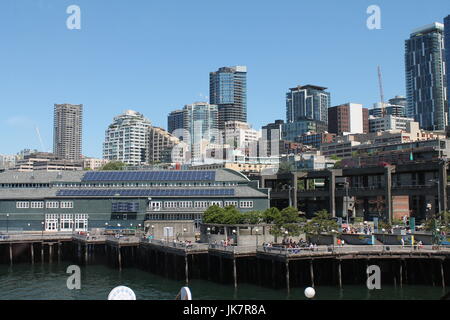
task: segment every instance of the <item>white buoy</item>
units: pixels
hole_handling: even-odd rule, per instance
[[[181,299],[179,300],[192,300],[192,295],[190,289],[187,287],[183,287],[180,292],[181,296]]]
[[[304,293],[307,298],[310,299],[314,298],[315,294],[316,293],[314,288],[310,287],[309,287],[305,289]]]
[[[136,298],[135,294],[132,289],[129,288],[125,286],[118,286],[111,291],[108,296],[108,300],[136,300]]]

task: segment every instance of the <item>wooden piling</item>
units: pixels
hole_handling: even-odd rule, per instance
[[[341,265],[341,261],[339,258],[338,263],[338,273],[339,287],[342,288],[342,274]]]
[[[85,264],[88,264],[88,256],[89,244],[86,243],[85,248]]]
[[[311,259],[310,262],[310,270],[311,282],[311,286],[314,287],[314,276],[313,263],[313,259]]]
[[[233,257],[233,274],[234,284],[234,288],[237,288],[237,272],[236,263],[236,259],[237,258]]]
[[[34,263],[34,246],[32,242],[30,245],[31,262],[33,265]]]
[[[400,260],[400,267],[399,282],[400,288],[402,288],[403,278],[403,262],[404,261]]]
[[[290,282],[289,265],[289,260],[286,259],[286,264],[285,262],[286,270],[286,282],[287,292],[289,295],[290,291]]]
[[[41,263],[44,263],[44,242],[41,242]]]
[[[58,258],[57,256],[58,260],[58,264],[60,262],[61,258],[61,246],[62,244],[59,240],[58,242],[58,253],[57,251]]]
[[[118,261],[119,271],[123,270],[122,269],[122,261],[121,254],[120,245],[117,246],[118,256]]]
[[[445,278],[443,265],[443,261],[441,259],[440,261],[441,277],[442,283],[442,287],[445,288]]]
[[[13,262],[13,254],[12,249],[12,245],[10,242],[9,247],[9,253],[10,263],[12,266]]]
[[[51,242],[49,245],[49,263],[52,263],[52,248],[53,246]]]
[[[188,256],[186,253],[185,258],[185,275],[186,285],[188,285],[189,281],[189,275],[188,260]]]

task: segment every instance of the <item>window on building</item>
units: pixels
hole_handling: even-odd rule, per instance
[[[27,208],[29,208],[30,203],[27,201],[18,201],[20,202],[16,202],[16,208],[22,209]]]
[[[253,201],[240,201],[240,208],[253,208]]]
[[[73,201],[62,201],[60,204],[60,208],[65,209],[69,209],[73,208]]]
[[[35,209],[38,208],[44,208],[44,202],[40,201],[35,201],[31,202],[31,208]]]
[[[238,207],[238,201],[225,201],[225,207],[231,206]]]
[[[150,201],[150,210],[153,211],[160,211],[161,209],[161,202],[152,201],[151,203]]]
[[[46,202],[46,208],[59,208],[59,202],[55,201],[50,201]]]

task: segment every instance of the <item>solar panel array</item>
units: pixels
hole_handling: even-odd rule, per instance
[[[87,190],[77,189],[73,190],[61,190],[57,191],[57,196],[65,197],[66,196],[71,196],[106,197],[122,196],[143,197],[164,197],[177,196],[181,197],[186,196],[234,196],[234,189],[152,189],[115,189],[117,190],[109,189]]]
[[[147,171],[123,172],[117,171],[119,172],[87,172],[81,180],[86,182],[91,181],[215,181],[215,171]]]

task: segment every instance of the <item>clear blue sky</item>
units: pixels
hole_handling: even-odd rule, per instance
[[[0,0],[0,153],[13,154],[24,148],[41,148],[35,132],[36,125],[40,128],[46,149],[52,149],[53,104],[58,103],[84,104],[83,153],[88,156],[101,157],[105,129],[115,116],[129,108],[143,113],[155,125],[166,128],[168,112],[201,99],[200,95],[209,96],[209,72],[223,66],[248,65],[248,118],[255,128],[277,119],[285,119],[285,94],[288,88],[301,84],[314,84],[329,87],[333,105],[352,101],[370,108],[379,98],[376,67],[382,65],[386,98],[405,94],[404,73],[404,41],[414,28],[437,21],[441,22],[450,12],[450,0],[413,1],[409,0],[325,0],[321,1],[289,0],[267,1],[257,0],[69,0]],[[67,30],[66,25],[66,8],[73,3],[81,7],[81,30]],[[366,28],[367,7],[373,4],[381,6],[382,30],[370,30]]]

